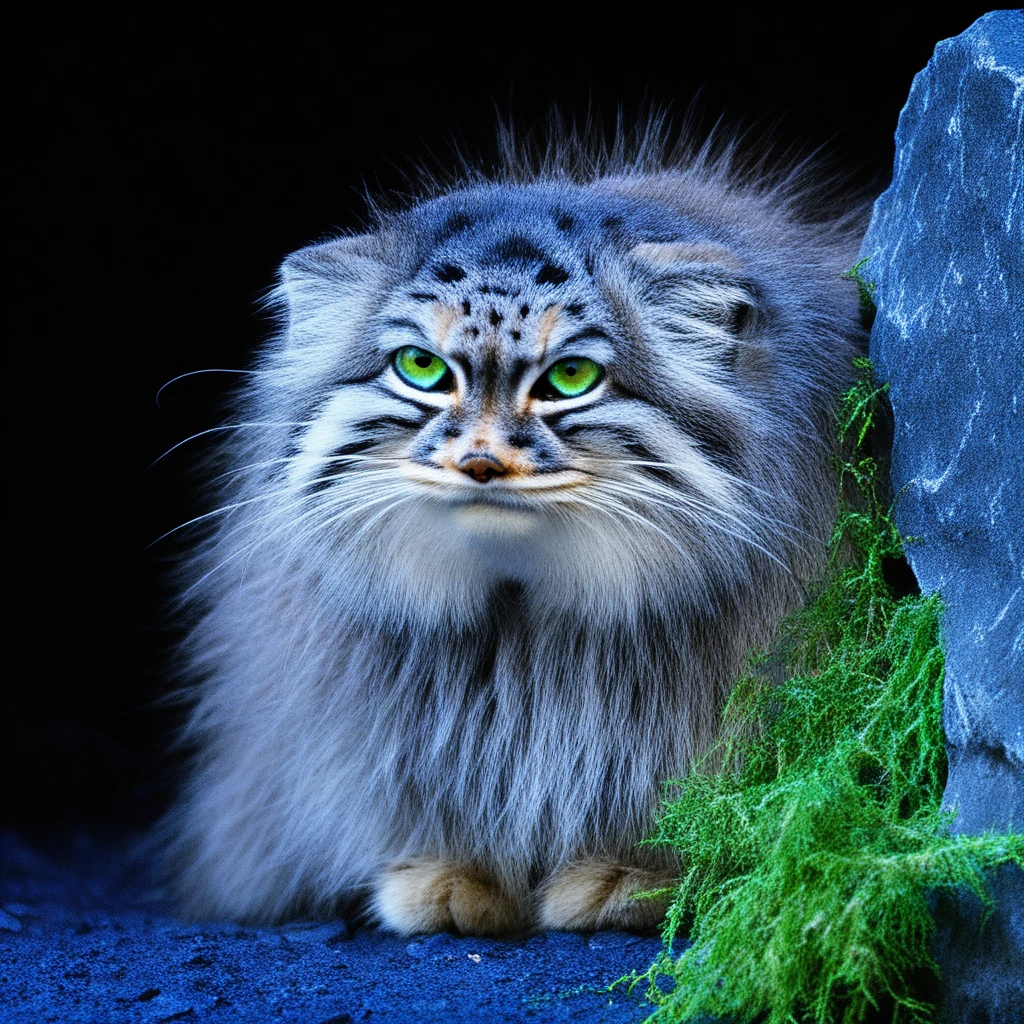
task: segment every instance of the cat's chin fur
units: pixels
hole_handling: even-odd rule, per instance
[[[650,832],[664,781],[679,777],[712,743],[722,707],[753,645],[765,644],[822,562],[835,511],[833,407],[864,344],[854,284],[840,278],[856,256],[864,209],[807,221],[797,180],[783,173],[765,181],[733,172],[730,156],[662,154],[647,140],[632,157],[556,146],[534,170],[509,152],[502,182],[475,181],[395,213],[383,213],[371,232],[309,247],[286,260],[276,296],[283,328],[262,353],[222,452],[222,523],[187,563],[185,586],[196,622],[180,654],[193,709],[183,738],[195,751],[180,800],[161,828],[171,888],[184,915],[270,922],[301,914],[325,916],[357,904],[392,929],[504,934],[536,928],[653,927],[661,910],[630,895],[671,881],[674,856],[641,842]],[[589,392],[563,401],[549,391],[550,350],[593,361],[604,374]],[[398,356],[408,345],[449,360],[446,390],[417,389],[399,375]],[[481,482],[472,447],[485,447],[504,483]]]
[[[499,561],[525,565],[532,560],[530,542],[543,541],[545,522],[536,511],[504,507],[487,502],[476,502],[461,506],[453,512],[453,522],[466,535],[469,543],[480,542],[482,558],[490,559],[493,554],[499,554]]]

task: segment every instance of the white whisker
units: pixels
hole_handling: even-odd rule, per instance
[[[716,475],[722,478],[724,482],[730,486],[736,486],[753,492],[767,499],[774,504],[787,504],[788,502],[779,496],[760,487],[749,481],[720,469],[716,469]],[[608,461],[615,465],[629,465],[646,466],[679,471],[685,476],[686,471],[693,468],[684,463],[644,460],[629,460],[616,458]]]
[[[165,389],[177,382],[190,377],[210,373],[229,373],[242,375],[259,376],[263,375],[264,371],[241,369],[211,368],[191,371],[175,376],[164,383],[158,390],[155,396],[155,403],[158,408],[162,408],[160,404],[160,398]]]
[[[257,427],[280,427],[313,426],[314,421],[296,421],[292,422],[266,421],[254,421],[234,424],[225,424],[198,432],[178,442],[150,463],[143,472],[142,476],[178,449],[189,443],[205,436],[229,431]]]
[[[276,528],[237,550],[214,566],[188,587],[182,596],[187,597],[213,575],[238,558],[245,556],[246,560],[244,565],[248,565],[249,558],[255,550],[279,536],[284,531],[293,530],[304,522],[322,513],[324,508],[315,506],[302,514],[287,519]],[[244,523],[242,529],[261,524],[269,519],[278,519],[283,512],[289,512],[315,499],[321,495],[305,495],[299,500],[258,518],[253,523]],[[353,508],[344,508],[339,512],[331,514],[330,521],[334,523],[356,515],[391,496],[386,494],[372,501],[361,504]],[[304,536],[300,531],[296,531],[297,538]]]
[[[617,501],[610,495],[600,496],[609,500],[602,501],[594,492],[584,498],[574,493],[573,501],[596,508],[613,516],[617,514],[634,522],[639,523],[657,533],[670,543],[681,554],[688,557],[686,552],[680,545],[677,540],[656,524],[641,514]]]
[[[814,540],[814,536],[789,521],[778,519],[748,505],[744,507],[742,519],[738,514],[720,506],[694,502],[691,506],[699,515],[712,514],[732,519],[737,524],[746,525],[750,518],[761,522],[768,523],[786,533],[792,533]],[[643,486],[665,496],[669,500],[676,502],[693,501],[694,497],[691,493],[675,491],[660,482],[644,479]],[[803,547],[795,540],[790,539],[790,543],[804,551]],[[617,484],[630,485],[630,481],[615,480]],[[637,497],[646,496],[644,491],[637,491]],[[754,488],[759,493],[768,494],[758,488]],[[670,465],[656,463],[652,465]]]
[[[304,461],[315,461],[322,464],[341,461],[387,463],[392,464],[403,464],[408,460],[402,457],[392,457],[365,455],[338,455],[322,457],[309,456],[303,453],[297,455],[273,459],[249,464],[225,471],[212,477],[210,483],[216,483],[224,479],[233,478],[249,471],[278,465],[295,464]]]
[[[703,527],[710,527],[759,551],[778,565],[788,574],[792,574],[790,567],[760,543],[748,535],[729,530],[713,517],[717,515],[732,519],[736,518],[723,510],[713,509],[686,508],[684,504],[674,504],[644,494],[631,488],[616,487],[613,482],[602,480],[599,486],[616,490],[620,493],[624,493],[638,501],[653,503],[663,506],[701,512],[702,514],[693,516],[692,521],[697,522]]]
[[[281,496],[294,493],[298,494],[316,484],[329,483],[343,478],[345,474],[333,474],[299,482],[206,512],[195,517],[170,529],[148,544],[143,550],[147,550],[173,534],[214,517],[226,514],[256,503],[268,501]],[[401,461],[399,460],[374,460],[368,457],[354,456],[337,456],[325,461]],[[376,471],[382,475],[393,475],[387,471]],[[373,475],[370,473],[364,473],[360,476]],[[290,460],[273,460],[277,461],[292,461]]]

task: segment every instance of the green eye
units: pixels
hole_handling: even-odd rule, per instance
[[[451,382],[451,371],[447,364],[437,356],[415,346],[407,346],[394,353],[394,368],[401,378],[413,387],[424,390],[448,390]]]
[[[551,367],[539,382],[540,388],[535,390],[536,397],[551,399],[578,397],[593,389],[600,380],[603,374],[602,367],[591,359],[583,357],[571,357],[559,361]]]

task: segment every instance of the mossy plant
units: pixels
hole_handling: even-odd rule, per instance
[[[684,1022],[712,1018],[733,1022],[844,1024],[880,1019],[902,1022],[932,1021],[935,1009],[922,997],[921,978],[937,970],[929,951],[934,929],[928,898],[937,888],[966,887],[988,901],[984,872],[1009,860],[1021,865],[1024,837],[1018,833],[954,836],[939,806],[947,768],[942,730],[943,657],[939,597],[894,596],[882,572],[888,560],[902,557],[901,537],[880,497],[878,470],[866,447],[880,398],[866,360],[859,363],[863,377],[844,398],[841,411],[843,500],[823,579],[808,606],[784,623],[775,649],[757,655],[726,708],[720,744],[703,763],[672,784],[652,842],[672,846],[681,856],[682,874],[665,921],[665,951],[645,975],[630,978],[632,985],[647,983],[655,1022]],[[772,666],[780,664],[797,673],[783,683],[772,682]],[[687,932],[693,943],[680,954],[673,943]]]
[[[866,278],[863,274],[864,267],[869,263],[871,255],[861,259],[842,275],[844,279],[853,281],[857,285],[859,302],[862,315],[865,319],[873,320],[875,312],[874,294],[876,287],[876,283]]]

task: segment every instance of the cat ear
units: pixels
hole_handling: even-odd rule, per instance
[[[401,260],[397,241],[392,235],[380,233],[345,237],[303,248],[288,256],[280,267],[278,284],[270,300],[283,314],[286,347],[305,347],[311,344],[322,344],[328,337],[339,343],[356,332],[394,279]]]
[[[684,306],[689,314],[725,330],[731,336],[741,335],[758,320],[759,306],[755,288],[746,273],[743,261],[734,251],[717,243],[693,243],[640,243],[630,251],[630,256],[659,278],[670,283],[670,291],[677,302]]]
[[[391,237],[378,234],[364,234],[337,238],[327,242],[310,245],[291,254],[285,259],[280,269],[281,283],[290,291],[311,285],[318,288],[346,285],[361,280],[366,273],[379,265],[386,265],[393,254],[394,245]]]

